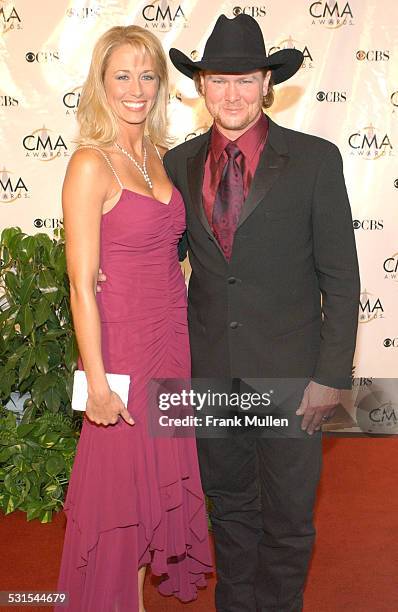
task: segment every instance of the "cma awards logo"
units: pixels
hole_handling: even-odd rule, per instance
[[[169,92],[168,97],[168,102],[169,104],[178,103],[182,103],[183,99],[182,93],[177,90],[173,89]]]
[[[23,146],[26,151],[26,157],[36,158],[41,161],[53,161],[53,160],[61,157],[65,157],[69,155],[67,146],[64,140],[60,134],[50,134],[51,131],[44,126],[23,137]]]
[[[158,31],[162,33],[168,32],[174,29],[180,29],[188,26],[187,19],[183,7],[183,3],[176,0],[155,0],[142,8],[142,16],[145,22],[144,27],[148,29],[150,28]]]
[[[249,15],[254,18],[261,18],[266,16],[266,6],[261,6],[250,5],[246,6],[235,6],[232,11],[234,17],[240,14],[244,14]]]
[[[315,2],[312,2],[309,8],[309,12],[312,18],[312,25],[321,25],[327,28],[332,29],[340,28],[340,27],[348,25],[354,25],[353,18],[353,13],[351,8],[349,2],[344,3],[342,2],[329,2],[331,1],[324,2],[319,1]]]
[[[99,17],[101,13],[102,7],[101,5],[93,5],[89,6],[72,7],[67,9],[66,14],[67,17],[72,18],[80,19],[82,20]]]
[[[1,2],[0,7],[0,30],[3,34],[9,31],[22,29],[22,22],[19,14],[15,6],[9,3]]]
[[[205,124],[195,128],[185,136],[184,140],[187,141],[192,139],[207,132],[210,128],[210,125]]]
[[[385,273],[384,279],[394,280],[394,281],[398,282],[398,252],[391,256],[386,258],[383,264],[383,269]]]
[[[398,115],[398,90],[391,94],[390,99],[392,106],[392,113]]]
[[[356,412],[356,421],[361,430],[368,433],[381,434],[394,434],[398,433],[398,404],[396,399],[398,390],[397,383],[397,379],[390,378],[388,379],[373,379],[370,385],[361,385],[357,386],[357,394],[355,402]]]
[[[184,140],[187,141],[192,139],[207,132],[210,128],[210,125],[205,123],[196,127],[186,134]],[[195,61],[197,60],[199,56],[198,52],[195,50],[190,53],[191,60]]]
[[[389,427],[397,426],[398,422],[398,405],[393,403],[391,400],[373,409],[369,412],[369,418],[372,423],[377,424],[385,424]]]
[[[304,45],[290,36],[290,37],[281,41],[275,45],[270,47],[267,52],[269,55],[283,49],[297,49],[303,52],[304,58],[303,62],[301,66],[300,70],[313,69],[313,57],[307,45]]]
[[[398,404],[390,399],[380,404],[378,393],[369,393],[370,397],[365,397],[362,401],[358,403],[356,416],[358,424],[362,430],[368,433],[381,434],[394,434],[398,433]]]
[[[69,91],[64,94],[62,100],[63,104],[66,109],[65,114],[74,116],[77,112],[78,107],[79,105],[82,88],[82,86],[78,86],[73,89]]]
[[[359,312],[359,323],[368,323],[376,319],[384,318],[384,309],[382,304],[380,298],[376,298],[365,289],[360,295]]]
[[[348,139],[348,143],[351,149],[350,154],[359,156],[366,160],[375,160],[385,156],[389,156],[393,154],[393,147],[390,139],[387,133],[383,133],[371,124],[351,134]]]
[[[29,197],[29,191],[24,180],[21,176],[7,170],[4,167],[0,172],[0,203],[12,203],[19,199]]]

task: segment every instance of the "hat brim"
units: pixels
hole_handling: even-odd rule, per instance
[[[193,78],[194,73],[200,70],[207,70],[221,72],[226,74],[246,72],[259,70],[266,67],[272,71],[274,84],[282,83],[294,75],[299,69],[304,59],[304,55],[301,51],[294,49],[283,49],[268,56],[255,56],[247,58],[238,57],[240,58],[229,57],[215,58],[194,62],[185,54],[175,48],[171,48],[169,52],[170,59],[174,66],[182,73],[189,78]]]

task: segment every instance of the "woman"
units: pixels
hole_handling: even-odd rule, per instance
[[[156,37],[138,26],[112,27],[97,42],[79,105],[80,145],[69,163],[63,189],[63,202],[66,249],[73,318],[80,354],[79,367],[85,370],[89,393],[85,416],[64,508],[68,518],[58,588],[69,593],[69,611],[144,612],[143,585],[146,567],[149,563],[153,574],[164,575],[158,591],[188,601],[196,598],[197,587],[206,585],[204,573],[211,570],[204,502],[197,463],[195,438],[150,437],[147,427],[146,385],[151,378],[190,378],[190,359],[187,326],[185,284],[178,261],[177,244],[186,226],[182,197],[166,177],[161,158],[166,140],[167,69],[165,55]],[[128,408],[106,382],[105,371],[131,375]],[[99,266],[110,278],[97,296],[95,290]]]

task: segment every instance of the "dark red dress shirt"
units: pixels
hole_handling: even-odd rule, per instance
[[[230,140],[219,131],[215,124],[213,124],[210,139],[207,157],[205,163],[203,189],[203,206],[210,226],[212,229],[212,216],[215,198],[218,187],[224,167],[227,161],[227,156],[225,149]],[[268,133],[268,119],[262,112],[257,122],[247,131],[234,141],[241,151],[242,155],[241,161],[242,165],[244,192],[244,198],[246,199],[249,192],[252,180],[258,164],[259,159],[265,145]]]

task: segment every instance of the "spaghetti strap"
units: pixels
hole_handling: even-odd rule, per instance
[[[111,162],[109,158],[102,149],[96,146],[92,145],[80,145],[77,149],[84,148],[91,148],[96,150],[100,152],[103,156],[107,162],[113,173],[121,189],[123,190],[123,185]]]
[[[154,143],[152,143],[155,148],[156,152],[157,152],[158,156],[162,163],[163,163],[163,160],[156,144]]]

